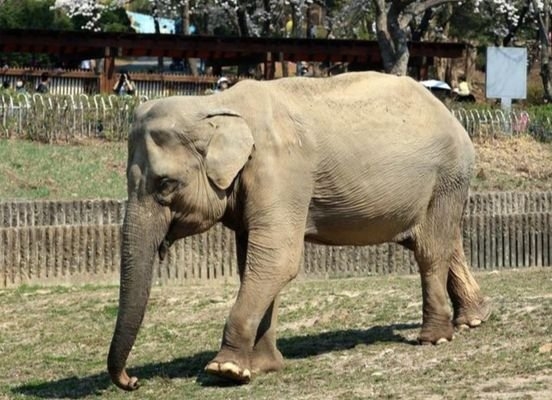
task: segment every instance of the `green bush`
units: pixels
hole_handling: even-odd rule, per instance
[[[552,105],[548,104],[547,105],[537,106],[532,106],[527,108],[527,112],[530,120],[529,125],[529,133],[538,140],[544,142],[552,142]]]

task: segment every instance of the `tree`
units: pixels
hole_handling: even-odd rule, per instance
[[[530,50],[528,69],[530,68],[538,53],[540,60],[540,73],[543,85],[545,101],[552,102],[552,67],[550,37],[550,0],[473,0],[473,12],[470,19],[464,18],[462,22],[454,23],[457,37],[470,38],[476,37],[481,44],[491,44],[497,46],[525,45]],[[454,18],[459,18],[464,10],[458,10]],[[536,50],[532,55],[532,42],[537,43]],[[471,26],[472,22],[477,20],[477,26]]]
[[[540,67],[541,69],[540,73],[543,85],[545,102],[552,102],[552,63],[550,27],[550,0],[543,0],[541,4],[536,0],[532,0],[533,9],[537,14],[537,18],[539,30],[540,58]]]
[[[318,4],[326,9],[326,30],[336,37],[345,38],[376,39],[379,43],[384,70],[389,73],[406,75],[409,58],[408,40],[453,40],[457,38],[479,44],[511,45],[522,40],[535,40],[535,32],[539,31],[542,70],[547,72],[550,48],[548,36],[548,5],[550,0],[339,0],[116,0],[56,0],[56,6],[62,6],[72,16],[78,14],[87,17],[86,29],[102,29],[99,15],[114,7],[120,7],[123,2],[158,17],[180,18],[183,26],[190,26],[191,20],[205,34],[249,36],[279,36],[285,34],[284,26],[289,15],[293,20],[293,37],[305,37],[310,30],[309,12],[313,4]],[[551,83],[550,72],[542,77]]]
[[[513,40],[534,39],[534,33],[536,28],[535,21],[536,14],[531,6],[531,0],[474,0],[474,12],[480,19],[483,23],[480,32],[486,36],[488,42],[492,43],[496,46],[508,46],[512,44]]]
[[[125,2],[124,0],[110,0],[106,1],[94,0],[56,0],[51,8],[63,10],[73,21],[77,29],[97,31],[131,31],[130,22],[124,10],[123,6]]]
[[[62,13],[56,12],[52,12],[51,8],[54,4],[54,0],[6,0],[1,4],[0,11],[0,25],[4,28],[16,28],[23,29],[27,28],[42,29],[72,29],[72,22]]]
[[[1,3],[0,10],[0,27],[7,29],[57,29],[64,30],[73,29],[73,25],[71,21],[67,16],[60,12],[56,12],[51,10],[55,0],[6,0]],[[4,62],[10,65],[50,65],[58,63],[56,57],[37,54],[23,54],[11,53],[0,55],[0,59]]]
[[[402,75],[406,75],[409,56],[409,52],[407,44],[411,34],[410,28],[411,24],[414,19],[421,19],[427,10],[433,9],[446,3],[458,2],[458,0],[372,0],[375,13],[375,18],[376,34],[382,57],[384,69],[387,73]]]

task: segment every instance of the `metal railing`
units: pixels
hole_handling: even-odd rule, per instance
[[[12,95],[0,95],[0,137],[10,138],[15,137],[50,142],[63,140],[67,141],[74,138],[90,137],[103,138],[111,140],[121,140],[126,139],[133,112],[137,104],[146,100],[146,97],[117,96],[113,95],[106,96],[98,95],[89,96],[84,94],[60,96],[34,94],[30,95],[22,94]]]
[[[147,96],[132,97],[128,96],[71,94],[72,95],[11,94],[0,94],[0,137],[17,137],[48,142],[70,140],[76,138],[89,137],[104,138],[110,140],[126,140],[134,108],[140,103],[147,100]],[[453,108],[452,112],[472,137],[529,134],[542,141],[552,141],[552,116],[535,115],[523,110],[513,110],[509,113],[499,109],[479,109]]]
[[[452,108],[452,113],[460,122],[472,137],[483,136],[511,135],[528,134],[542,141],[552,141],[552,114],[549,116],[542,116],[530,115],[533,113],[523,110],[513,110],[506,112],[500,109],[480,109]]]

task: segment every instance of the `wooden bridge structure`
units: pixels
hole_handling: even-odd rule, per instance
[[[377,41],[329,39],[279,38],[200,36],[196,35],[116,33],[79,31],[28,30],[9,29],[0,31],[0,53],[37,53],[55,55],[61,58],[84,59],[104,59],[100,89],[108,93],[112,88],[115,70],[115,57],[135,58],[142,57],[201,58],[214,68],[213,74],[217,75],[221,67],[226,65],[251,64],[264,63],[264,79],[274,78],[274,63],[280,60],[292,61],[345,62],[358,67],[355,69],[382,69],[382,61]],[[461,43],[421,42],[409,42],[411,62],[421,66],[421,78],[425,77],[424,66],[432,65],[434,57],[449,58],[462,58],[466,45]]]

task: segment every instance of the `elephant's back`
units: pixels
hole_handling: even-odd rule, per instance
[[[326,78],[307,78],[303,77],[285,78],[268,82],[247,82],[235,88],[250,94],[256,92],[269,93],[272,99],[272,103],[289,110],[290,115],[297,115],[302,122],[311,124],[314,128],[325,127],[329,130],[338,129],[348,125],[354,130],[358,126],[364,127],[368,124],[371,128],[371,135],[383,134],[387,137],[391,135],[430,136],[447,133],[459,136],[467,136],[464,130],[443,103],[422,85],[410,78],[369,71],[348,73]],[[255,97],[260,98],[262,93],[257,93]]]
[[[231,89],[239,96],[247,94],[249,100],[254,99],[254,104],[249,104],[247,109],[266,109],[274,120],[274,126],[281,125],[284,119],[295,126],[295,132],[305,140],[315,143],[319,164],[325,162],[325,155],[336,160],[354,158],[374,161],[375,165],[384,164],[393,169],[412,164],[427,164],[427,168],[453,165],[463,171],[468,171],[473,163],[473,146],[466,131],[443,104],[421,84],[408,77],[402,77],[374,72],[355,72],[324,78],[286,78],[267,82],[245,81]],[[275,129],[273,133],[283,135],[282,130]]]

